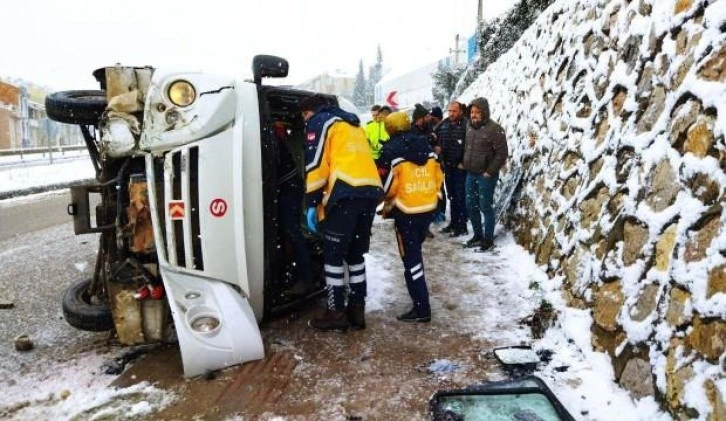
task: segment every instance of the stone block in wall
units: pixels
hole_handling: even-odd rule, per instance
[[[656,74],[659,78],[663,78],[666,74],[670,67],[670,57],[664,53],[660,53],[654,61],[655,63],[655,68]]]
[[[619,327],[617,319],[624,302],[624,295],[622,291],[621,280],[605,283],[596,289],[594,295],[594,319],[596,324],[608,332],[615,332]]]
[[[685,11],[691,8],[692,4],[693,4],[693,0],[678,0],[675,5],[674,10],[674,15]]]
[[[640,76],[640,79],[638,83],[638,91],[639,95],[650,95],[652,89],[653,83],[654,68],[651,63],[647,63]]]
[[[647,358],[633,358],[628,361],[619,380],[619,384],[624,388],[629,391],[634,398],[639,399],[648,396],[655,396],[655,390],[651,364]]]
[[[667,228],[660,237],[656,245],[656,260],[655,265],[657,270],[664,272],[668,270],[672,257],[676,241],[677,228],[677,224],[672,224]]]
[[[691,332],[686,337],[686,345],[695,350],[708,359],[714,362],[726,351],[726,322],[722,320],[705,321],[695,316]]]
[[[668,350],[666,368],[666,400],[670,409],[675,409],[680,407],[685,391],[686,384],[693,378],[695,374],[691,364],[687,364],[677,368],[677,357],[680,347],[682,349],[683,341],[679,339],[672,339]]]
[[[587,310],[589,308],[585,300],[573,294],[569,289],[562,290],[562,295],[565,302],[568,307],[574,308],[582,310]]]
[[[640,60],[640,46],[642,43],[643,35],[630,35],[626,42],[624,46],[620,51],[620,59],[627,64],[627,73],[629,74],[635,69],[638,64]]]
[[[719,183],[712,179],[707,174],[699,173],[688,180],[688,185],[693,195],[706,205],[711,206],[717,203],[721,190]]]
[[[711,379],[707,379],[704,383],[704,390],[707,398],[711,405],[712,411],[707,418],[707,421],[722,421],[726,420],[726,406],[723,394],[721,392]]]
[[[569,200],[575,195],[580,184],[580,177],[577,175],[569,178],[563,186],[561,190],[562,196]]]
[[[695,59],[692,53],[689,53],[681,62],[673,77],[671,81],[671,90],[675,90],[679,88],[682,83],[695,62]]]
[[[600,121],[597,123],[595,137],[596,135],[596,145],[599,146],[602,144],[605,139],[610,127],[607,110],[603,110],[598,117]]]
[[[722,265],[715,267],[709,271],[706,298],[709,298],[716,294],[721,293],[726,293],[726,265],[722,264]]]
[[[674,201],[681,188],[677,181],[677,176],[669,161],[665,159],[656,166],[651,182],[649,193],[645,201],[654,211],[659,212],[670,206]]]
[[[719,52],[713,55],[713,57],[706,61],[698,72],[698,76],[703,79],[710,81],[726,82],[726,46],[723,46]]]
[[[714,142],[713,128],[714,126],[714,120],[711,116],[701,115],[687,133],[687,139],[684,145],[684,153],[691,153],[698,157],[702,158],[708,155],[708,153]]]
[[[644,320],[656,309],[658,296],[660,288],[660,286],[656,284],[648,284],[643,289],[634,308],[630,311],[631,319],[635,321],[640,322]]]
[[[700,112],[701,112],[701,105],[700,101],[691,99],[676,108],[672,114],[671,133],[670,140],[672,145],[681,142],[681,139],[685,139],[688,131],[697,120]]]
[[[624,222],[623,233],[624,248],[623,251],[623,263],[627,266],[631,265],[635,263],[642,250],[644,245],[648,242],[649,236],[649,232],[648,228],[640,223],[628,220]]]
[[[550,226],[537,256],[537,264],[541,265],[549,262],[552,252],[555,246],[555,240],[554,236],[555,234],[554,230],[552,226]]]
[[[576,114],[576,117],[581,118],[586,118],[590,116],[592,112],[592,108],[590,98],[586,95],[585,95],[580,102],[578,110]]]
[[[627,340],[627,336],[622,329],[618,328],[613,331],[609,331],[599,326],[595,323],[591,327],[592,336],[591,337],[591,345],[595,351],[606,353],[612,357],[615,356],[615,351],[623,342]]]
[[[627,98],[628,91],[623,87],[616,87],[613,98],[612,103],[613,109],[616,116],[621,116],[625,101]]]
[[[658,120],[664,110],[665,104],[666,92],[664,86],[660,85],[654,87],[651,95],[648,100],[648,104],[638,123],[637,132],[639,134],[650,131]]]
[[[619,213],[622,209],[624,204],[627,197],[626,193],[621,191],[615,194],[610,200],[607,205],[607,209],[610,214],[615,215]]]
[[[670,325],[675,327],[683,325],[691,320],[691,316],[690,309],[687,313],[687,306],[691,299],[691,295],[689,292],[677,287],[673,287],[670,292],[670,298],[668,308],[666,314],[666,320]]]
[[[682,56],[691,51],[697,46],[701,39],[703,34],[701,31],[696,32],[691,34],[689,31],[684,28],[681,28],[678,33],[676,37],[676,52],[678,56]]]
[[[599,220],[603,207],[607,203],[610,198],[608,187],[602,187],[595,193],[594,198],[591,192],[590,198],[582,202],[579,207],[581,213],[580,218],[581,227],[588,230],[595,222]]]
[[[721,228],[721,222],[718,217],[713,217],[700,228],[697,231],[695,235],[690,234],[686,247],[684,258],[686,262],[692,262],[699,261],[705,258],[707,250],[718,233]]]
[[[594,161],[589,164],[589,182],[592,182],[598,175],[602,169],[604,165],[604,159],[601,157]]]

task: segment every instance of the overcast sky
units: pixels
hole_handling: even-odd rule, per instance
[[[382,45],[384,67],[398,72],[402,69],[412,69],[446,55],[458,32],[462,37],[461,48],[465,48],[464,42],[475,30],[477,0],[373,0],[358,2],[327,0],[208,0],[189,2],[162,0],[37,0],[2,2],[0,77],[21,78],[59,90],[97,88],[90,72],[96,68],[119,63],[126,65],[164,67],[210,71],[246,78],[251,77],[251,60],[255,54],[272,54],[284,57],[290,61],[290,75],[285,83],[296,84],[325,71],[341,70],[355,76],[359,60],[363,58],[365,69],[374,62],[377,45]],[[513,4],[515,0],[484,0],[484,17],[497,16]],[[356,10],[352,14],[342,8]]]

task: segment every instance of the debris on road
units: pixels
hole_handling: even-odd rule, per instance
[[[31,350],[35,347],[32,341],[26,334],[18,335],[14,340],[14,345],[16,350],[20,352],[26,352]]]

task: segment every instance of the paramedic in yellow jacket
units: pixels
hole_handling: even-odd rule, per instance
[[[324,272],[328,293],[326,310],[322,315],[309,321],[310,326],[321,331],[342,331],[365,328],[364,311],[366,291],[366,274],[363,254],[368,251],[375,209],[382,195],[382,185],[365,137],[357,116],[332,105],[320,94],[302,100],[299,106],[306,123],[306,194],[308,227],[313,231],[318,231],[318,215],[325,214],[322,226],[324,263]],[[350,292],[346,309],[344,278],[347,264]]]
[[[393,217],[399,250],[404,266],[404,275],[407,288],[413,302],[412,310],[398,316],[398,320],[406,322],[430,322],[431,312],[422,256],[422,245],[436,210],[443,180],[443,174],[430,145],[428,137],[410,129],[412,124],[405,112],[395,112],[385,119],[386,129],[392,138],[384,145],[379,162],[382,166],[390,163],[390,170],[387,175],[384,186],[385,197],[384,214]]]

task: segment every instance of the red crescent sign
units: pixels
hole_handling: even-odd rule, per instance
[[[388,95],[386,99],[386,102],[394,109],[398,107],[398,104],[394,98],[397,93],[397,91],[391,91]]]

